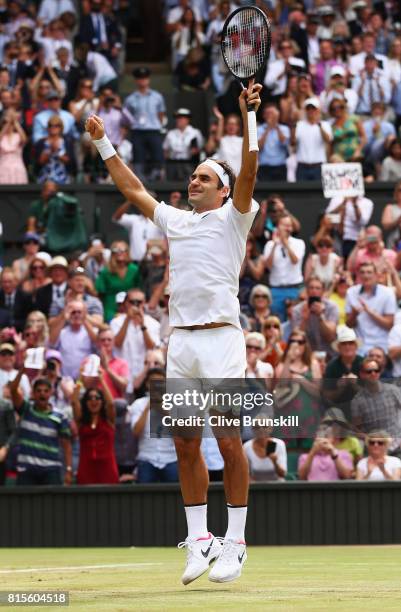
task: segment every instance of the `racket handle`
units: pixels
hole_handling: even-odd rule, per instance
[[[248,128],[249,150],[250,152],[259,151],[257,133],[256,114],[254,110],[248,110],[247,116],[248,122]]]

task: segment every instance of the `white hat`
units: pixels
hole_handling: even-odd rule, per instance
[[[345,342],[355,342],[357,346],[361,346],[361,341],[356,335],[354,330],[345,325],[339,325],[336,330],[337,334],[337,338],[331,345],[334,350],[338,352],[338,345]]]
[[[308,106],[312,106],[316,108],[316,109],[320,109],[320,103],[318,98],[316,97],[313,97],[306,99],[303,105],[305,109]]]
[[[52,260],[52,258],[50,254],[44,251],[37,252],[33,259],[38,259],[44,262],[46,266],[49,266]]]
[[[339,76],[344,76],[346,75],[346,71],[344,67],[340,65],[334,65],[336,66],[332,66],[330,72],[330,77],[338,75]]]
[[[61,256],[56,256],[51,260],[50,265],[51,268],[56,266],[63,267],[67,269],[68,269],[68,263],[65,257]]]
[[[123,291],[121,291],[117,293],[115,297],[115,300],[117,304],[121,304],[125,301],[127,293]]]

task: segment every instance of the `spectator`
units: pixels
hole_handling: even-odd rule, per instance
[[[309,74],[302,73],[298,75],[296,74],[290,75],[288,79],[286,92],[280,98],[279,105],[281,122],[288,125],[293,128],[299,120],[305,116],[304,102],[309,98],[315,97],[314,96],[311,83],[311,78]]]
[[[352,88],[357,92],[359,100],[356,110],[357,114],[370,114],[372,110],[372,104],[375,102],[380,102],[386,105],[390,100],[391,93],[390,84],[386,77],[378,67],[378,62],[374,54],[367,54],[365,58],[364,68],[359,74],[354,77],[352,84]]]
[[[121,33],[116,21],[102,12],[103,0],[91,0],[91,11],[89,15],[84,15],[80,22],[79,37],[81,41],[91,46],[92,51],[98,52],[104,55],[111,63],[115,65],[121,51],[122,46],[121,41]]]
[[[324,113],[327,113],[331,103],[334,99],[345,100],[347,106],[347,110],[350,115],[353,115],[356,109],[358,102],[358,94],[352,89],[347,87],[347,71],[345,67],[341,65],[334,65],[330,70],[330,79],[325,89],[321,92],[320,97],[321,108]]]
[[[211,73],[213,84],[218,96],[222,95],[227,91],[232,77],[228,70],[222,57],[220,44],[221,40],[221,35],[225,21],[231,10],[231,6],[229,0],[223,0],[217,4],[215,14],[208,25],[206,32],[206,40],[211,49],[210,51],[211,63]]]
[[[164,154],[167,161],[167,178],[170,180],[186,180],[188,176],[192,173],[193,164],[199,162],[199,155],[203,145],[204,140],[201,132],[190,124],[191,118],[191,111],[186,108],[179,108],[174,112],[175,122],[175,128],[168,131],[165,139],[163,145]]]
[[[147,67],[135,68],[133,73],[136,83],[137,90],[126,98],[124,107],[132,117],[132,131],[135,166],[135,170],[141,178],[145,176],[145,163],[149,158],[151,166],[151,179],[160,178],[163,161],[162,141],[160,130],[164,124],[166,111],[164,98],[160,93],[150,88],[150,71]]]
[[[342,236],[342,255],[345,261],[346,261],[350,253],[355,246],[361,230],[367,226],[373,211],[373,202],[369,199],[362,196],[343,198],[340,196],[335,196],[329,203],[324,214],[340,215],[340,221],[336,223]]]
[[[387,268],[388,262],[394,266],[396,263],[396,251],[384,248],[383,235],[382,231],[379,226],[371,225],[363,232],[349,256],[347,262],[347,269],[356,276],[356,282],[361,282],[359,271],[361,264],[367,262],[371,262],[375,264],[378,275],[387,272]]]
[[[59,18],[51,21],[48,25],[42,28],[37,28],[35,36],[36,41],[40,44],[44,55],[44,61],[46,66],[51,66],[56,59],[57,55],[57,51],[61,48],[65,48],[68,52],[69,60],[72,61],[73,53],[72,42],[68,39],[65,27],[63,23]]]
[[[367,357],[377,362],[379,366],[380,370],[380,380],[385,381],[392,382],[393,376],[392,368],[392,364],[391,360],[385,351],[380,347],[373,347],[367,352]]]
[[[291,13],[289,17],[291,19],[290,34],[291,39],[295,41],[300,49],[302,59],[308,67],[315,64],[319,58],[319,38],[317,34],[318,28],[320,21],[318,14],[314,12],[308,11],[306,18],[306,28],[305,25],[305,17],[302,12],[299,20],[294,20],[293,18],[294,12]]]
[[[108,388],[113,399],[124,399],[129,379],[129,365],[125,360],[115,356],[114,351],[114,335],[110,327],[106,326],[98,332],[97,338],[101,361],[101,365],[103,369],[103,382]]]
[[[291,72],[305,72],[305,63],[303,59],[296,57],[296,46],[293,40],[287,39],[283,39],[280,44],[278,50],[280,54],[281,58],[269,63],[264,82],[265,86],[270,90],[273,97],[281,96],[286,90],[287,86],[287,80]]]
[[[296,234],[300,231],[301,225],[297,218],[287,209],[281,196],[277,194],[271,194],[267,200],[263,200],[260,204],[260,208],[253,225],[252,230],[252,234],[256,236],[263,245],[266,239],[271,239],[274,232],[276,231],[279,219],[283,216],[287,216],[291,218],[292,224],[292,233]]]
[[[278,365],[285,351],[286,345],[282,338],[282,327],[279,318],[274,316],[269,316],[264,322],[261,330],[265,339],[265,347],[260,357],[260,359],[264,362],[270,363],[274,368]]]
[[[32,232],[42,234],[46,231],[50,207],[57,193],[57,184],[52,181],[44,181],[41,191],[41,195],[39,199],[32,202],[29,208],[27,224],[27,232]]]
[[[150,299],[154,291],[163,281],[167,269],[168,271],[168,260],[165,248],[156,244],[149,248],[147,256],[142,264],[143,288],[147,299]]]
[[[76,94],[77,87],[80,80],[84,78],[89,78],[93,79],[93,88],[96,93],[103,87],[107,86],[113,89],[113,92],[117,87],[117,73],[106,57],[102,54],[95,51],[91,51],[89,44],[78,39],[75,46],[75,56],[76,60],[72,66],[68,76],[67,89],[67,95],[68,99],[73,98]]]
[[[126,291],[133,287],[138,287],[141,283],[141,279],[138,264],[129,261],[129,254],[127,242],[121,241],[114,241],[111,246],[111,256],[108,266],[101,270],[95,282],[96,289],[103,304],[105,320],[110,321],[116,312],[116,307],[115,296],[121,291]]]
[[[380,175],[380,181],[391,181],[393,182],[401,180],[401,141],[398,139],[393,139],[388,148],[388,156],[384,159],[381,170]]]
[[[16,112],[10,109],[2,115],[2,126],[0,132],[0,184],[24,184],[28,183],[28,177],[22,154],[23,148],[27,141],[27,137],[19,122]]]
[[[266,342],[264,336],[258,332],[252,332],[246,335],[246,352],[247,366],[245,376],[247,378],[254,378],[263,379],[267,387],[270,388],[269,383],[271,383],[274,376],[274,370],[271,364],[260,360],[261,356],[266,347]]]
[[[333,38],[334,32],[334,25],[337,17],[335,9],[331,6],[327,5],[323,5],[319,7],[317,12],[321,19],[321,23],[317,30],[317,37],[322,41]]]
[[[362,122],[355,115],[349,115],[347,108],[346,100],[334,98],[329,106],[329,111],[333,118],[332,128],[333,138],[332,152],[346,162],[353,161],[360,161],[362,158],[362,153],[366,143],[366,138]]]
[[[145,297],[142,291],[138,289],[132,289],[128,291],[124,304],[125,313],[116,317],[111,321],[110,326],[114,334],[115,338],[116,355],[126,360],[130,367],[130,375],[131,379],[127,389],[129,393],[132,389],[132,380],[143,370],[146,353],[146,351],[154,348],[158,346],[160,342],[160,323],[148,314],[145,314]]]
[[[364,153],[365,157],[365,166],[368,170],[372,170],[376,174],[384,157],[385,153],[391,141],[396,135],[394,124],[384,120],[384,116],[386,108],[384,102],[373,102],[371,106],[371,118],[363,122],[367,142]]]
[[[71,377],[74,380],[78,380],[80,363],[93,352],[97,337],[94,329],[88,320],[86,305],[81,301],[77,300],[70,302],[66,305],[62,314],[56,320],[50,331],[49,340],[49,345],[61,353],[63,363],[62,370],[62,375]]]
[[[64,303],[62,300],[52,302],[49,312],[49,324],[55,324],[53,319],[63,315],[64,304],[74,300],[82,301],[85,305],[87,310],[87,319],[92,326],[97,327],[101,327],[103,323],[103,307],[101,301],[97,297],[93,295],[93,287],[84,269],[80,267],[72,268],[69,274],[68,286],[64,298]]]
[[[258,427],[254,427],[254,437],[246,442],[243,447],[249,463],[250,479],[255,482],[280,481],[283,482],[287,472],[287,455],[285,443],[280,439],[270,436],[266,428]]]
[[[401,459],[387,454],[388,449],[391,439],[386,431],[380,431],[370,432],[367,438],[368,457],[363,458],[358,462],[356,480],[380,481],[393,480],[401,480]]]
[[[273,234],[272,239],[267,242],[265,247],[264,254],[266,265],[269,271],[269,281],[271,289],[272,299],[272,311],[279,316],[280,320],[283,321],[285,317],[285,299],[297,299],[303,283],[302,266],[302,262],[305,252],[305,244],[303,240],[291,236],[293,229],[292,217],[284,216],[278,220],[277,228]]]
[[[38,342],[39,346],[46,346],[48,342],[49,334],[48,324],[47,319],[43,312],[36,310],[32,310],[28,315],[26,319],[26,324],[34,328],[37,334]]]
[[[35,255],[30,264],[28,272],[28,277],[22,282],[22,290],[26,293],[31,295],[33,300],[36,293],[40,288],[45,286],[51,282],[51,280],[48,275],[48,266],[51,260],[51,256],[48,253],[40,252]]]
[[[363,448],[361,443],[358,438],[351,434],[352,432],[352,426],[345,417],[343,411],[337,408],[330,408],[325,413],[321,422],[322,426],[329,427],[334,439],[333,443],[336,449],[348,451],[351,456],[352,456],[354,469],[363,455]],[[355,477],[355,469],[352,474],[352,477]]]
[[[149,349],[146,353],[143,370],[134,378],[133,391],[136,398],[142,397],[148,393],[148,390],[146,385],[146,381],[149,371],[154,368],[158,368],[165,369],[166,363],[164,355],[162,349]]]
[[[15,367],[16,359],[16,349],[15,345],[8,342],[3,342],[0,346],[0,398],[3,397],[5,387],[16,378],[18,371]],[[24,373],[19,380],[18,384],[21,388],[22,394],[25,399],[30,398],[30,384],[28,378]]]
[[[393,39],[390,45],[390,49],[388,55],[388,74],[390,82],[392,89],[401,81],[401,39],[398,35],[397,37]]]
[[[317,436],[309,453],[304,453],[299,457],[298,468],[299,477],[301,480],[316,481],[333,481],[352,478],[353,464],[351,455],[345,450],[337,450],[334,445],[334,439],[330,434],[325,437],[321,437]]]
[[[93,113],[97,114],[99,107],[99,99],[96,95],[93,89],[93,80],[85,78],[79,82],[75,98],[69,102],[68,109],[73,116],[80,132],[84,132],[84,125],[87,118]]]
[[[61,311],[64,307],[65,303],[65,293],[67,289],[68,269],[68,264],[66,259],[62,256],[56,256],[51,261],[49,267],[50,278],[52,282],[39,289],[36,294],[34,300],[34,306],[39,310],[40,310],[48,317],[50,310],[57,308]]]
[[[137,472],[137,480],[138,484],[154,482],[178,482],[177,459],[173,440],[169,437],[151,437],[150,420],[150,410],[157,408],[152,408],[149,394],[138,399],[130,406],[129,410],[131,414],[131,425],[134,436],[138,439]],[[155,368],[149,370],[147,377],[147,384],[149,388],[151,381],[161,381],[165,380],[165,373],[163,369]]]
[[[32,307],[30,296],[28,295],[18,286],[17,279],[11,268],[5,267],[2,271],[0,277],[0,321],[1,327],[14,326],[19,331],[23,330],[25,319]]]
[[[323,284],[326,292],[332,287],[335,280],[336,273],[340,271],[342,267],[342,260],[337,254],[333,252],[334,243],[330,236],[328,235],[321,238],[316,244],[317,253],[310,254],[307,259],[305,266],[304,275],[305,280],[307,283],[310,277],[317,277]]]
[[[190,91],[207,90],[210,86],[211,81],[210,76],[210,69],[209,62],[206,56],[205,51],[201,48],[191,48],[185,59],[180,62],[177,67],[175,73],[175,79],[180,90]]]
[[[75,8],[73,0],[42,0],[39,9],[37,17],[40,20],[44,23],[47,24],[56,19],[60,18],[63,13],[70,12],[75,13]]]
[[[166,240],[163,234],[150,219],[141,214],[129,213],[130,209],[133,204],[126,201],[113,213],[112,220],[126,229],[129,235],[130,255],[132,261],[139,264],[145,257],[148,247],[156,241],[160,242]]]
[[[264,123],[258,127],[258,142],[260,150],[259,157],[259,162],[258,179],[262,181],[286,181],[287,175],[286,161],[289,153],[290,133],[288,126],[279,123],[279,112],[274,104],[269,103],[264,106],[262,115]]]
[[[106,248],[104,243],[101,237],[94,236],[87,252],[83,253],[80,257],[81,262],[85,269],[88,278],[94,283],[100,271],[106,267],[110,259],[111,253],[110,249]]]
[[[8,453],[11,445],[15,438],[16,422],[13,407],[10,401],[6,399],[0,398],[0,486],[4,485],[6,478],[6,462]]]
[[[338,310],[336,305],[328,299],[323,296],[324,290],[324,286],[321,280],[317,277],[311,276],[306,284],[306,299],[293,308],[292,321],[293,328],[298,328],[306,332],[309,341],[311,345],[312,350],[322,350],[330,354],[332,353],[331,344],[335,339],[336,329],[338,322]]]
[[[387,234],[386,244],[389,250],[390,249],[397,247],[401,239],[401,181],[398,181],[394,188],[394,202],[386,205],[382,213],[381,222],[383,229]]]
[[[362,36],[362,51],[350,57],[349,64],[349,70],[353,76],[359,75],[365,67],[365,60],[367,55],[374,55],[376,59],[380,64],[381,68],[387,77],[388,71],[388,58],[384,55],[375,52],[376,40],[376,35],[372,32],[366,31]]]
[[[362,362],[360,372],[361,388],[352,400],[351,405],[352,423],[357,432],[364,434],[382,429],[386,430],[392,438],[389,447],[391,454],[397,454],[401,453],[400,444],[400,429],[399,425],[401,401],[401,391],[399,387],[393,384],[380,382],[380,368],[376,361],[366,357]]]
[[[219,111],[217,107],[214,107],[213,111],[218,120],[217,142],[218,146],[216,153],[217,158],[227,162],[233,170],[236,176],[238,176],[241,167],[243,139],[241,135],[241,122],[238,115],[231,113],[224,117]]]
[[[333,284],[332,291],[329,296],[329,299],[336,304],[339,312],[339,325],[345,325],[346,319],[346,313],[345,309],[346,305],[346,296],[348,287],[353,284],[352,280],[349,275],[345,272],[341,272],[340,274],[335,275]]]
[[[76,383],[72,398],[72,404],[74,415],[74,420],[78,428],[80,447],[79,463],[77,475],[77,484],[83,485],[94,484],[118,484],[119,478],[114,448],[115,432],[115,410],[111,396],[100,370],[99,375],[99,383],[102,390],[95,387],[88,388],[81,399],[79,398],[81,383]]]
[[[184,59],[191,48],[201,47],[205,42],[205,36],[202,30],[201,24],[196,19],[195,12],[191,7],[187,6],[183,11],[179,24],[173,24],[176,28],[171,37],[171,57],[172,69],[174,70],[180,62]]]
[[[70,182],[71,178],[76,169],[73,144],[68,136],[63,136],[64,125],[62,120],[58,117],[49,117],[47,129],[48,133],[46,137],[38,141],[35,148],[35,153],[37,160],[38,181],[42,183],[50,180],[62,185]]]
[[[24,255],[20,258],[14,260],[12,265],[12,269],[16,277],[17,281],[21,281],[25,278],[28,273],[30,264],[31,264],[32,260],[38,252],[40,247],[40,239],[39,235],[33,232],[28,232],[24,234],[23,245]]]
[[[52,384],[52,393],[49,399],[49,402],[56,413],[60,414],[69,421],[72,421],[73,417],[71,404],[71,400],[74,388],[74,383],[71,377],[61,376],[62,362],[62,357],[60,352],[53,349],[47,349],[45,355],[45,365],[41,374]]]
[[[250,321],[253,331],[261,331],[265,321],[271,314],[272,295],[270,289],[266,286],[262,284],[256,284],[252,289],[249,296],[250,314]]]
[[[250,295],[256,285],[263,277],[265,268],[263,256],[258,251],[256,240],[252,233],[249,233],[247,239],[245,257],[240,272],[239,293],[238,297],[242,308],[246,306],[250,298]],[[252,303],[250,307],[254,307]]]
[[[393,290],[377,282],[377,270],[375,264],[367,262],[361,265],[359,269],[361,283],[348,288],[346,302],[347,325],[355,328],[358,336],[362,341],[361,353],[365,353],[374,346],[378,346],[387,351],[388,331],[393,327],[396,308],[396,302]]]
[[[50,119],[57,115],[61,125],[62,122],[62,134],[65,136],[69,136],[73,141],[79,137],[75,124],[75,118],[71,113],[61,108],[61,96],[56,90],[52,90],[47,94],[46,98],[48,102],[48,109],[42,111],[35,115],[33,123],[32,142],[36,145],[40,140],[45,139],[48,135],[48,127]]]
[[[332,140],[332,134],[330,124],[321,120],[320,113],[320,104],[318,98],[307,98],[304,103],[304,107],[306,111],[306,118],[297,122],[293,138],[293,143],[296,147],[297,168],[296,175],[297,181],[304,181],[321,180],[321,164],[327,162],[327,156],[326,151]]]
[[[350,403],[352,399],[358,391],[357,383],[360,370],[363,359],[357,352],[360,342],[356,335],[354,330],[344,325],[338,325],[336,333],[336,339],[332,346],[334,350],[338,353],[327,365],[323,379],[322,390],[323,397],[329,405],[340,406],[347,419],[351,418],[350,407]]]
[[[22,368],[10,386],[13,405],[20,417],[19,430],[17,441],[19,448],[17,460],[17,485],[57,485],[62,484],[61,475],[61,462],[59,458],[61,448],[63,449],[65,474],[63,483],[69,486],[72,482],[72,458],[71,433],[67,420],[54,412],[49,402],[52,391],[51,383],[47,379],[41,378],[36,379],[33,386],[33,401],[28,401],[19,394],[18,389],[23,373]]]
[[[320,59],[311,69],[313,77],[315,94],[319,96],[326,88],[329,84],[330,72],[333,67],[338,63],[334,56],[334,48],[331,40],[326,39],[320,41],[319,47],[320,51]]]

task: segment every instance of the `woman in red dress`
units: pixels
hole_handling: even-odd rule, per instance
[[[77,483],[82,485],[97,484],[115,484],[119,482],[119,477],[114,448],[115,434],[115,410],[111,395],[107,387],[103,382],[104,378],[100,372],[101,389],[93,387],[87,389],[81,399],[79,399],[81,385],[79,382],[75,387],[72,399],[74,417],[78,429],[80,444],[80,452],[77,476]]]

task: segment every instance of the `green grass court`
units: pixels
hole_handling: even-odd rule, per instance
[[[249,547],[247,561],[240,581],[221,585],[210,583],[206,574],[189,586],[183,587],[180,581],[185,555],[183,551],[167,548],[51,549],[1,549],[0,590],[68,590],[70,594],[70,608],[34,606],[34,610],[109,610],[115,612],[134,610],[203,610],[207,612],[216,610],[327,611],[335,610],[351,612],[377,610],[384,612],[401,610],[401,546],[351,546],[347,547]]]

